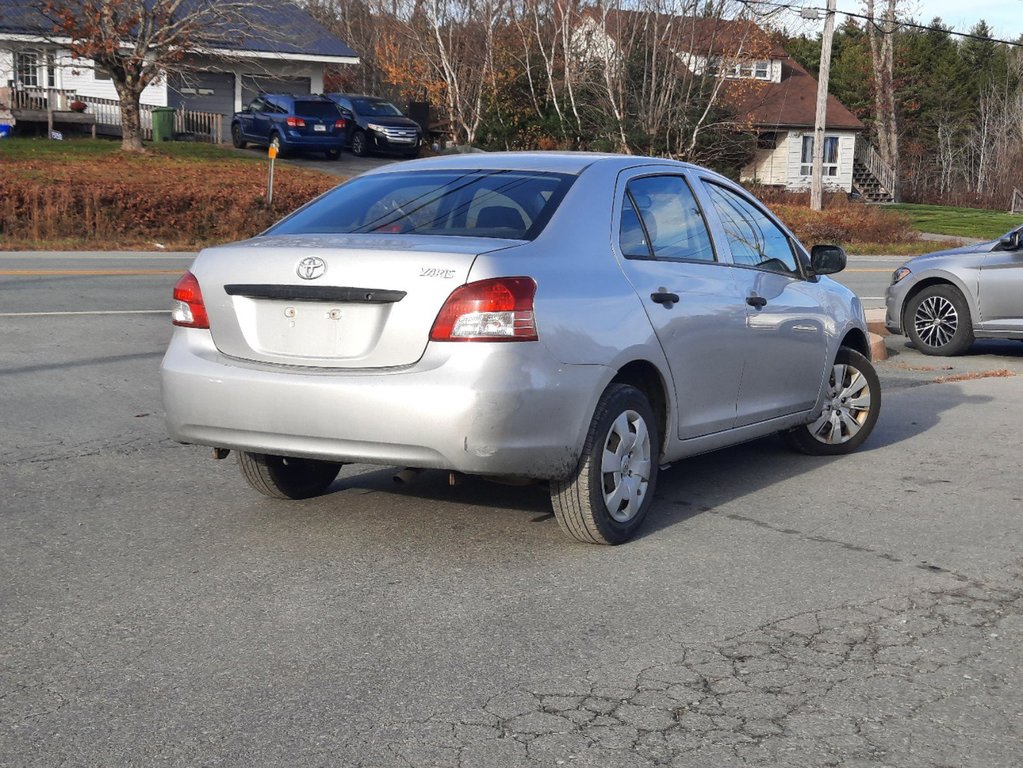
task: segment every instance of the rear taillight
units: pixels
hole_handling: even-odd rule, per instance
[[[175,286],[173,292],[174,306],[172,312],[172,321],[174,325],[185,327],[208,329],[209,323],[207,314],[199,284],[195,276],[190,272],[186,272],[179,280]]]
[[[334,125],[335,129],[344,129],[346,126],[346,120],[342,118],[337,120]]]
[[[288,116],[286,119],[286,125],[289,127],[296,128],[305,127],[306,124],[303,118],[292,116]]]
[[[537,284],[529,277],[511,277],[484,280],[460,286],[449,297],[440,311],[430,332],[430,341],[534,341],[538,339],[534,314],[534,298]]]

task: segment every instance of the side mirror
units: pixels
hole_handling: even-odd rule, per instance
[[[999,250],[1012,251],[1018,250],[1021,246],[1020,240],[1023,235],[1023,230],[1015,230],[999,240]]]
[[[846,252],[838,245],[814,245],[811,251],[811,268],[816,275],[826,275],[840,272],[845,269],[847,261]]]

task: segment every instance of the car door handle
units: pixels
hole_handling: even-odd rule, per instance
[[[768,303],[766,298],[759,296],[754,295],[746,298],[746,303],[758,309],[762,309]]]
[[[680,298],[678,294],[672,292],[668,292],[666,289],[662,289],[657,292],[651,293],[651,299],[656,303],[662,304],[667,308],[671,308],[674,304],[679,302]]]

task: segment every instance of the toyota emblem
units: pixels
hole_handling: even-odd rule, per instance
[[[318,257],[305,257],[298,264],[296,270],[299,277],[306,280],[312,280],[320,277],[326,272],[326,264],[324,260]]]

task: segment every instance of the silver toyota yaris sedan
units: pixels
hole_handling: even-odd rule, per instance
[[[845,254],[834,246],[816,246],[809,254],[770,212],[739,186],[706,169],[669,160],[585,153],[496,153],[440,157],[383,167],[342,184],[248,241],[204,250],[174,289],[174,333],[161,368],[168,432],[179,442],[237,451],[243,475],[256,490],[277,498],[304,498],[326,492],[345,462],[439,469],[493,477],[548,481],[555,514],[565,532],[583,542],[618,544],[634,535],[652,503],[659,465],[780,431],[798,451],[837,455],[858,448],[876,423],[881,397],[859,299],[826,276],[844,268]]]

